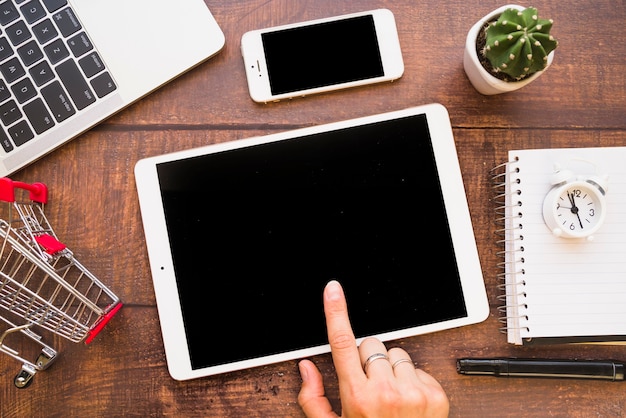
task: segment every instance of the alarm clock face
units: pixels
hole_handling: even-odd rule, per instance
[[[549,192],[544,202],[544,220],[555,235],[572,238],[589,237],[598,230],[604,220],[605,214],[605,199],[603,193],[594,185],[585,181],[572,181],[556,187]]]

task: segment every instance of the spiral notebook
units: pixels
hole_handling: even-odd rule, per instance
[[[547,343],[595,342],[625,343],[626,339],[626,163],[626,147],[543,149],[513,150],[508,153],[508,161],[495,167],[492,171],[494,185],[497,195],[495,199],[501,261],[499,274],[501,293],[501,321],[509,343],[519,345]],[[543,219],[543,200],[552,187],[551,178],[555,171],[565,168],[581,176],[592,175],[607,176],[606,201],[606,218],[591,240],[580,238],[564,238],[553,234]]]

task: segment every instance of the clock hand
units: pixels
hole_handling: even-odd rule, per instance
[[[581,228],[582,230],[583,226],[581,219],[580,220],[579,210],[575,203],[574,197],[574,193],[568,193],[569,200],[570,200],[572,205],[571,212],[577,216]]]
[[[572,213],[575,213],[573,208],[577,208],[576,207],[574,200],[574,194],[572,193],[567,192],[567,195],[570,202],[572,206]]]

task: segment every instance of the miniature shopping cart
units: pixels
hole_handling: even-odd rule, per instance
[[[36,372],[46,369],[56,358],[57,352],[42,341],[42,337],[35,332],[39,329],[44,329],[73,341],[89,343],[122,306],[120,300],[102,283],[74,258],[73,253],[58,240],[44,213],[48,190],[44,183],[27,184],[0,177],[0,201],[8,203],[8,219],[0,219],[0,320],[0,351],[23,363],[21,370],[14,379],[15,387],[24,388],[30,384]],[[24,358],[28,350],[36,360],[32,362]],[[24,195],[21,201],[16,199],[16,192]]]

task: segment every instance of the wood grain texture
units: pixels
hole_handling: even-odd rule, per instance
[[[13,180],[46,182],[50,189],[49,218],[58,235],[85,265],[118,294],[126,305],[89,347],[45,335],[61,356],[51,368],[36,375],[31,388],[17,391],[12,382],[20,364],[6,356],[0,356],[0,417],[210,417],[303,417],[296,401],[300,383],[296,360],[182,383],[168,377],[135,187],[133,166],[141,158],[184,149],[436,102],[444,104],[450,113],[491,309],[490,318],[480,324],[388,343],[405,347],[418,365],[441,381],[451,401],[450,417],[626,417],[626,401],[621,384],[567,380],[526,380],[459,376],[454,368],[457,356],[519,356],[573,358],[626,358],[626,346],[569,345],[519,348],[507,344],[498,320],[497,262],[489,170],[504,161],[510,148],[626,146],[626,43],[620,41],[626,9],[608,0],[594,1],[593,7],[571,0],[555,3],[544,0],[534,2],[542,17],[554,18],[553,34],[561,41],[552,66],[539,79],[522,90],[499,96],[483,97],[471,87],[461,67],[466,32],[476,19],[503,3],[473,0],[412,0],[343,2],[324,0],[248,0],[242,1],[206,0],[226,35],[226,47],[216,56],[92,130],[12,176]],[[398,81],[265,105],[256,104],[249,98],[238,42],[246,30],[381,7],[390,8],[396,16],[405,62],[405,75]],[[324,374],[331,403],[339,410],[338,389],[330,354],[313,357]],[[207,324],[208,349],[225,341],[211,341]]]

